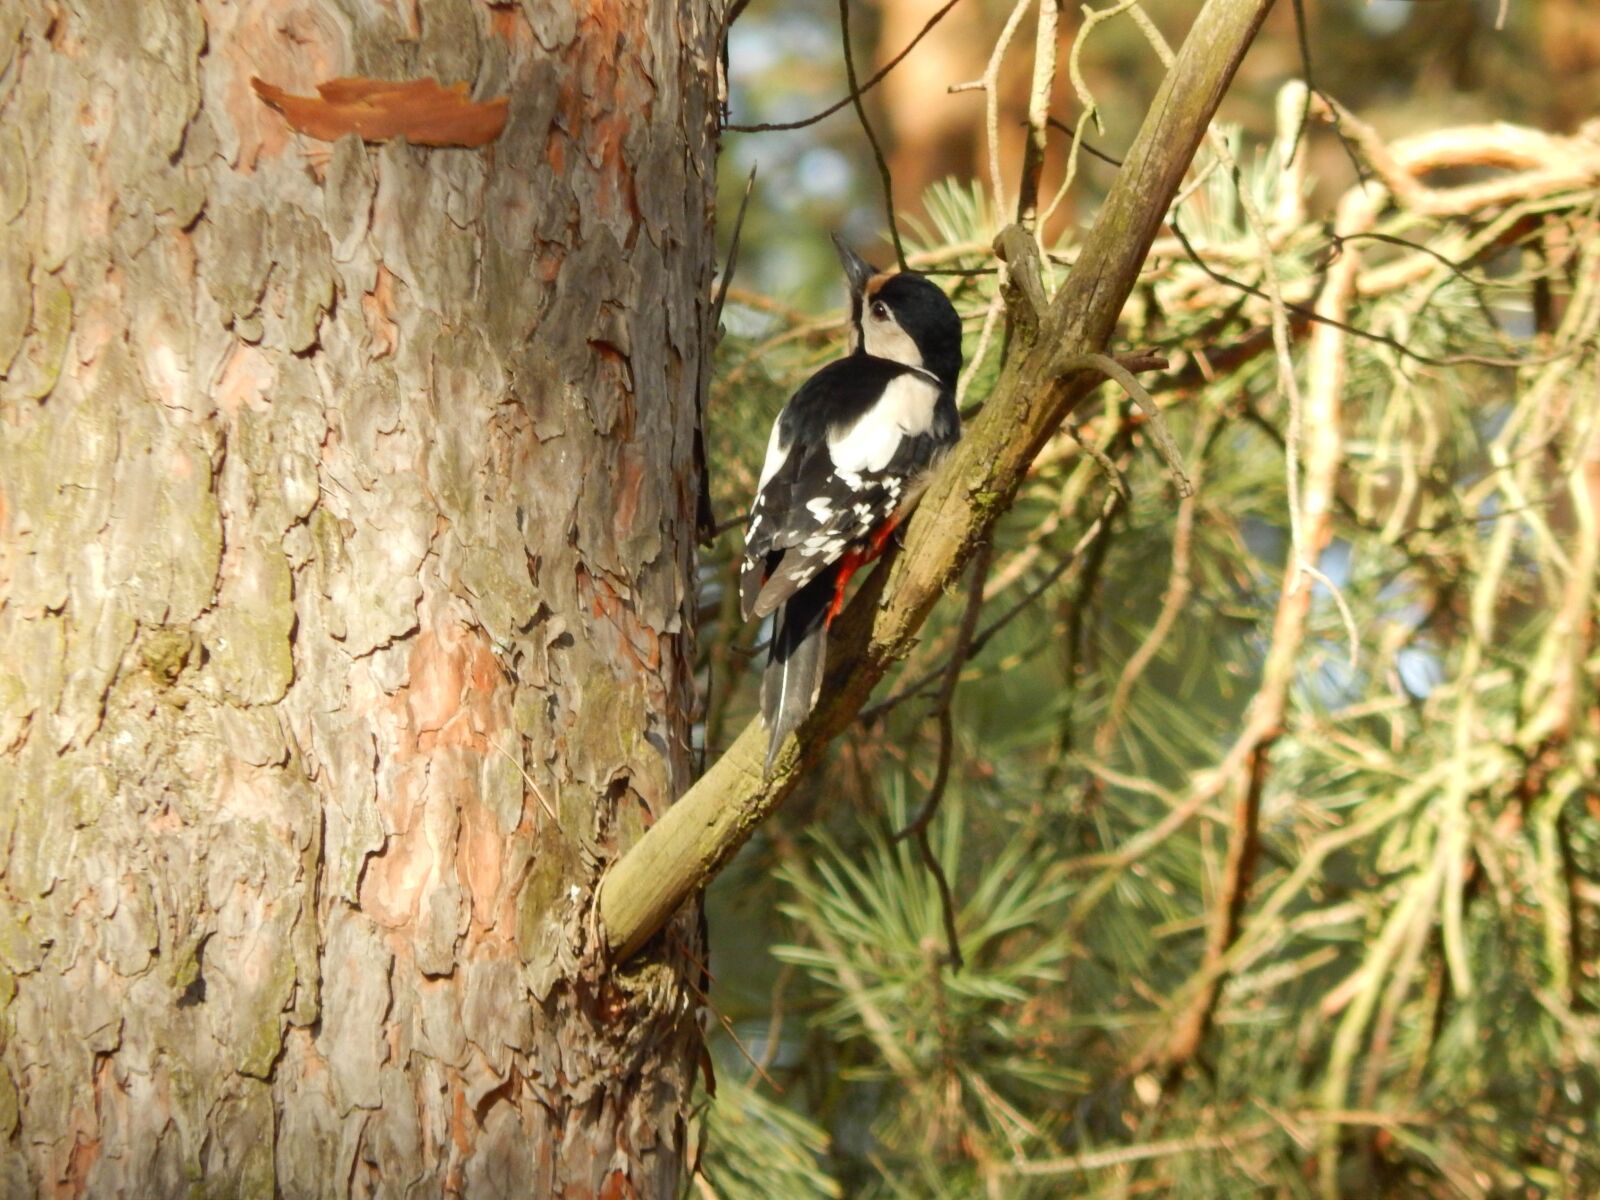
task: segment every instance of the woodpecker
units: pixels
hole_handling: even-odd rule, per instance
[[[834,242],[848,279],[851,298],[849,353],[818,370],[790,397],[773,426],[745,532],[745,551],[740,574],[741,609],[746,620],[775,614],[762,690],[762,716],[769,733],[768,774],[781,746],[813,710],[821,684],[828,628],[840,610],[851,574],[880,555],[890,535],[919,498],[933,467],[961,436],[954,389],[962,363],[961,322],[951,302],[936,285],[915,272],[880,273],[835,237]]]

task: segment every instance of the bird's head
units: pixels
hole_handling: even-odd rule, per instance
[[[834,242],[848,279],[851,293],[851,349],[926,370],[953,388],[962,365],[961,322],[951,302],[938,286],[916,272],[887,273],[876,270],[835,236]]]

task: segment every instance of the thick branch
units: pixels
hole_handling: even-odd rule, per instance
[[[620,961],[636,951],[688,897],[706,884],[823,753],[828,741],[851,723],[882,676],[909,650],[929,612],[998,516],[1006,509],[1033,458],[1075,404],[1101,380],[1098,371],[1068,368],[1075,358],[1104,350],[1161,222],[1223,93],[1272,0],[1208,0],[1158,94],[1069,278],[1040,322],[1036,340],[1020,339],[989,401],[935,481],[908,530],[905,551],[873,574],[834,631],[822,699],[798,738],[782,749],[770,778],[762,778],[767,731],[753,720],[719,761],[612,867],[600,884],[599,916],[613,955]]]

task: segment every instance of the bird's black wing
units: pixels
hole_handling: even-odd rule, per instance
[[[762,481],[747,524],[745,557],[741,570],[741,606],[746,617],[769,614],[837,561],[851,547],[865,542],[908,498],[916,480],[960,434],[952,396],[922,371],[859,353],[828,365],[807,381],[789,402],[774,428]]]

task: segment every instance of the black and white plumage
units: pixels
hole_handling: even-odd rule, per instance
[[[762,691],[762,713],[769,732],[768,771],[784,741],[810,714],[820,690],[828,627],[839,610],[851,573],[880,554],[887,538],[921,493],[933,465],[961,436],[953,389],[961,366],[961,324],[952,304],[937,286],[915,273],[881,274],[835,239],[852,292],[851,353],[816,372],[788,401],[774,425],[746,530],[740,582],[742,611],[746,619],[776,614]]]

